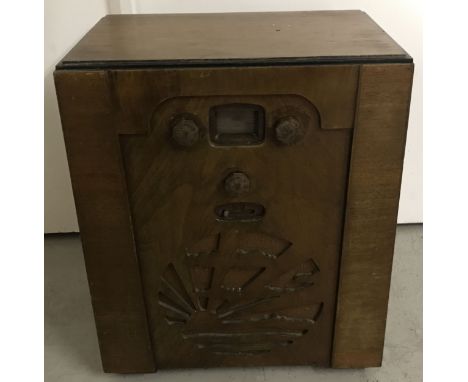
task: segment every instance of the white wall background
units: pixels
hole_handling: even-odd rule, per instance
[[[45,190],[45,233],[78,231],[78,229],[66,158],[52,77],[53,67],[77,41],[106,13],[189,13],[220,12],[318,10],[360,9],[366,12],[414,58],[415,66],[414,82],[400,204],[398,223],[407,223],[422,222],[422,55],[422,0],[328,0],[318,1],[296,0],[156,0],[45,0]]]
[[[55,66],[61,59],[85,33],[89,29],[102,17],[108,13],[106,0],[45,0],[44,15],[44,93],[45,105],[44,116],[45,134],[44,141],[45,191],[45,233],[78,231],[77,221],[63,139],[53,79],[53,71]]]

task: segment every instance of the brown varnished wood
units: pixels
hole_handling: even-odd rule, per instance
[[[267,102],[264,106],[274,106],[278,111],[295,113],[302,108],[314,110],[311,101],[320,107],[320,131],[347,130],[352,126],[349,122],[353,118],[357,80],[357,68],[350,66],[332,66],[334,67],[256,68],[243,72],[233,68],[219,69],[122,71],[108,72],[56,71],[56,79],[68,156],[85,252],[104,369],[115,372],[151,371],[153,367],[144,308],[137,282],[139,278],[132,238],[126,194],[119,155],[114,151],[118,134],[144,134],[149,132],[152,118],[160,118],[159,113],[154,113],[158,105],[175,95],[181,103],[174,112],[185,106],[196,105],[197,101],[190,101],[190,95],[213,97],[220,94],[295,93],[284,97],[289,102]],[[322,350],[321,358],[316,358],[315,363],[328,364],[329,343]],[[296,107],[290,110],[290,96],[298,100]],[[312,80],[315,86],[304,85],[304,75]],[[117,294],[113,284],[122,285],[121,293]],[[279,68],[284,80],[275,81]],[[333,106],[343,111],[339,114],[333,113]]]
[[[341,269],[332,366],[341,368],[381,366],[395,236],[408,117],[413,70],[413,64],[406,65],[365,65],[361,67],[358,102],[351,160],[341,265]]]
[[[114,15],[105,17],[59,64],[55,79],[104,371],[113,372],[150,372],[157,368],[315,364],[336,367],[369,367],[381,364],[413,66],[410,57],[362,11],[196,15]],[[212,105],[252,103],[265,109],[266,142],[251,147],[215,147],[208,134],[209,112]],[[194,147],[180,147],[171,139],[171,129],[180,114],[193,116],[202,134]],[[277,121],[291,115],[307,127],[303,139],[289,147],[275,140]],[[243,202],[263,217],[251,222],[220,222],[215,214],[235,202]],[[245,194],[226,192],[224,180],[232,171],[246,173],[250,181]]]
[[[270,81],[262,81],[265,70],[257,68],[235,74],[228,90],[221,84],[222,93],[245,93],[253,78],[259,78],[254,88],[260,95],[192,97],[168,99],[146,114],[151,120],[149,133],[141,136],[127,135],[121,137],[137,249],[142,266],[142,276],[158,368],[282,365],[330,365],[335,300],[344,213],[351,129],[321,129],[318,107],[298,95],[261,95],[270,92]],[[263,145],[248,147],[213,147],[206,134],[195,147],[188,148],[174,146],[170,136],[171,119],[182,111],[196,116],[201,127],[206,129],[210,106],[221,104],[249,103],[262,106],[266,111],[266,137]],[[235,202],[253,202],[262,204],[266,211],[263,219],[255,222],[219,222],[214,212],[216,206]],[[307,130],[303,140],[292,146],[282,146],[275,141],[273,128],[277,119],[290,114],[301,117]],[[137,87],[123,87],[125,76],[138,81],[138,73],[121,72],[114,76],[114,84],[121,94],[138,102],[140,92],[147,95],[155,82],[148,71]],[[223,179],[233,170],[245,172],[253,182],[252,190],[244,195],[228,195],[223,188]],[[289,87],[278,81],[275,92],[288,91]],[[315,99],[321,104],[331,96],[324,92]],[[321,89],[320,78],[312,83]],[[172,84],[181,83],[172,77]],[[146,110],[143,102],[139,112]],[[354,104],[354,91],[350,102]]]
[[[334,65],[327,66],[267,67],[231,68],[154,69],[136,70],[114,70],[110,72],[114,98],[116,105],[114,124],[121,134],[137,134],[146,133],[150,127],[148,117],[159,103],[174,97],[217,96],[232,95],[291,94],[301,96],[318,108],[323,129],[336,129],[351,128],[353,124],[359,67],[354,65]]]
[[[210,14],[122,15],[109,15],[100,20],[97,24],[71,51],[61,62],[59,68],[82,68],[122,66],[130,67],[135,66],[225,65],[258,64],[264,65],[283,64],[373,62],[407,62],[412,60],[366,13],[359,11],[316,11],[312,12],[240,13]]]
[[[124,373],[155,371],[155,368],[148,329],[137,258],[135,251],[129,207],[122,167],[118,136],[114,128],[112,114],[114,109],[106,72],[95,71],[74,73],[55,72],[55,80],[65,141],[81,235],[103,366],[105,371]]]

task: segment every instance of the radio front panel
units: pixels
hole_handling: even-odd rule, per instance
[[[279,358],[283,364],[311,364],[328,365],[330,361],[341,237],[344,217],[345,195],[352,129],[322,129],[319,109],[303,96],[287,94],[273,95],[178,97],[168,99],[155,107],[149,119],[148,134],[122,136],[121,141],[137,251],[140,261],[152,340],[160,368],[195,367],[201,364],[213,366],[222,365],[276,365]],[[171,350],[174,346],[178,349],[177,357]]]

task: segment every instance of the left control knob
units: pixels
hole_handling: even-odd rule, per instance
[[[172,126],[172,138],[178,145],[186,147],[190,147],[195,145],[199,141],[200,137],[200,129],[194,120],[186,117],[182,117]]]

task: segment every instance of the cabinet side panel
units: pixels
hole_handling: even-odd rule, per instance
[[[355,368],[381,366],[387,310],[402,172],[413,71],[413,64],[388,64],[386,65],[365,65],[361,67],[359,93],[351,159],[339,286],[332,366],[339,368]]]
[[[112,99],[105,72],[58,71],[54,74],[66,147],[79,223],[88,279],[93,306],[104,371],[121,373],[148,372],[155,370],[154,362],[148,328],[139,269],[135,248],[118,138],[114,128]]]

